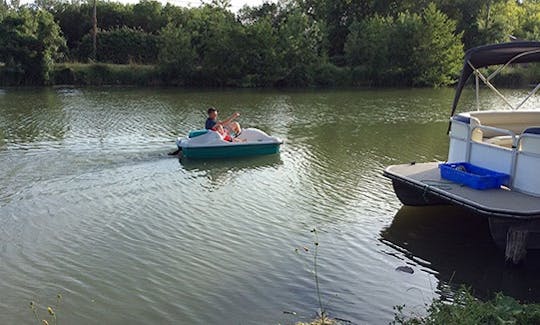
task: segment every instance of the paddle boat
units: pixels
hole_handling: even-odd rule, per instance
[[[523,260],[527,249],[540,249],[540,109],[519,110],[540,88],[540,83],[526,95],[522,101],[514,105],[494,87],[491,81],[502,70],[512,64],[536,62],[540,62],[540,42],[511,42],[474,48],[466,52],[461,76],[458,82],[450,116],[448,159],[446,163],[431,162],[402,164],[387,167],[383,175],[391,179],[395,193],[403,204],[415,206],[448,204],[462,206],[475,213],[488,217],[492,237],[497,245],[505,249],[506,261],[517,264]],[[476,103],[476,110],[455,114],[462,91],[471,75],[475,75]],[[480,81],[502,99],[505,107],[498,108],[494,107],[486,111],[480,111],[479,97]],[[480,69],[495,65],[499,66],[492,74],[486,75]]]
[[[178,138],[176,142],[179,150],[182,152],[182,158],[202,159],[217,158],[223,158],[258,155],[266,155],[279,153],[280,145],[284,142],[278,138],[269,135],[261,130],[254,128],[244,128],[238,136],[234,138],[232,142],[224,140],[222,135],[215,131],[203,129],[190,131],[187,137],[183,138]]]

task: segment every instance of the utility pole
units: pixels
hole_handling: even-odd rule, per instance
[[[97,59],[97,8],[96,1],[98,0],[94,0],[93,3],[93,12],[92,23],[93,21],[92,35],[93,45],[92,58],[96,63]]]

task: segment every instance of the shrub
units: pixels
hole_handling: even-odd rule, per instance
[[[540,305],[536,304],[521,304],[512,298],[499,293],[492,300],[484,302],[475,298],[469,290],[461,289],[456,294],[452,303],[446,302],[440,299],[433,302],[429,307],[427,316],[423,317],[408,317],[403,314],[403,306],[396,307],[397,311],[393,324],[408,324],[412,325],[429,324],[534,324],[540,324]]]

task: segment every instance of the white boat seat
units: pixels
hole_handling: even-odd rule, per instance
[[[485,138],[484,137],[483,142],[494,145],[508,148],[512,148],[513,144],[513,136],[509,135],[504,135],[502,136],[497,136],[489,138]]]
[[[535,125],[540,125],[540,110],[525,110],[521,111],[485,111],[471,112],[470,116],[478,119],[480,125],[491,126],[512,131],[516,134],[521,134],[529,127]],[[498,135],[491,131],[484,130],[484,137],[490,138]]]

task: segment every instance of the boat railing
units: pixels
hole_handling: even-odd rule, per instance
[[[512,183],[514,189],[529,194],[529,195],[540,196],[540,173],[538,173],[538,167],[540,164],[540,127],[531,127],[524,131],[524,133],[519,137],[518,144],[518,152],[516,156],[516,162],[514,168],[514,175]]]
[[[452,127],[450,138],[449,162],[468,162],[475,165],[510,175],[510,182],[506,184],[509,188],[532,195],[540,196],[540,173],[536,170],[540,163],[540,127],[529,127],[520,134],[516,134],[514,131],[498,127],[481,125],[479,119],[472,117],[456,116],[451,119]],[[507,140],[511,145],[506,146],[490,141],[497,138]],[[489,138],[483,137],[484,132],[493,135]],[[503,136],[492,136],[497,133]]]
[[[473,138],[469,142],[467,150],[468,150],[469,162],[475,165],[490,169],[510,175],[510,183],[505,185],[511,186],[511,183],[516,170],[515,165],[517,153],[517,147],[518,137],[513,131],[491,126],[478,125],[473,127],[472,134],[479,133],[474,131],[487,131],[493,134],[500,134],[511,139],[512,143],[510,147],[501,146],[491,142],[485,141],[483,137]]]
[[[518,142],[518,136],[516,136],[516,133],[511,130],[506,129],[497,127],[481,125],[473,126],[472,134],[475,134],[475,130],[487,131],[491,134],[500,134],[504,136],[502,136],[511,140],[511,144],[510,148],[517,148]],[[487,145],[493,145],[506,148],[506,146],[498,145],[496,141],[486,141],[482,135],[483,131],[480,137],[472,137],[473,142],[474,141],[483,143]],[[494,136],[487,139],[489,140],[501,138],[501,136]]]

